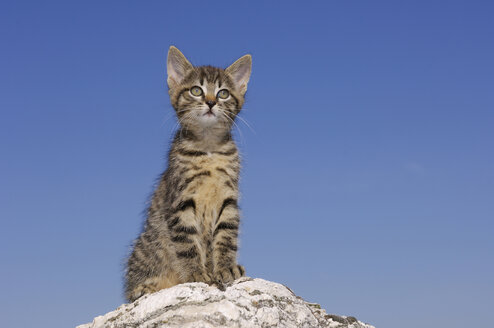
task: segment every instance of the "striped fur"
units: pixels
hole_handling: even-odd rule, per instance
[[[231,136],[232,125],[243,104],[251,67],[251,56],[246,54],[225,70],[209,66],[193,67],[178,49],[170,47],[167,64],[169,92],[170,98],[180,123],[180,128],[176,134],[168,156],[168,166],[154,192],[143,231],[137,239],[127,263],[125,292],[128,300],[133,301],[143,295],[181,283],[197,281],[217,284],[220,288],[226,283],[243,276],[246,270],[236,262],[238,231],[240,220],[238,204],[238,185],[240,166],[238,150]],[[229,97],[223,99],[218,96],[219,90],[228,90]],[[192,87],[200,87],[203,93],[199,96],[194,96]]]

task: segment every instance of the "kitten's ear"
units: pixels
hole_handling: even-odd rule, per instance
[[[169,49],[167,60],[167,72],[168,76],[167,81],[169,87],[171,88],[181,83],[184,78],[189,71],[193,69],[193,66],[179,50],[176,47],[172,46]]]
[[[252,59],[251,55],[247,54],[249,55],[245,55],[236,61],[224,71],[229,74],[233,79],[234,83],[235,83],[238,90],[243,94],[245,94],[250,76],[251,73]]]

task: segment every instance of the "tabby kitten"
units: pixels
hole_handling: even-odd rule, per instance
[[[223,284],[230,282],[244,275],[245,269],[236,263],[237,241],[240,216],[237,203],[240,162],[237,148],[231,136],[232,125],[243,104],[251,71],[251,55],[244,55],[225,70],[209,66],[194,67],[177,48],[171,46],[168,53],[167,66],[169,95],[180,124],[169,153],[168,166],[154,192],[143,231],[137,239],[127,264],[125,293],[128,300],[133,301],[145,294],[150,293],[185,282],[205,282],[223,288]]]

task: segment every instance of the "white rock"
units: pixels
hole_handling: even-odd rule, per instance
[[[374,328],[351,317],[328,315],[318,304],[306,302],[283,285],[261,279],[241,278],[222,291],[215,287],[202,283],[190,283],[178,285],[140,298],[133,303],[120,306],[116,310],[95,318],[92,323],[78,326],[77,328],[103,328],[138,327],[142,328],[169,327],[199,328],[234,327],[268,327],[299,328],[305,327],[358,328]]]

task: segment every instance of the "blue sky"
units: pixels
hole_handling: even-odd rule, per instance
[[[240,258],[249,275],[284,283],[308,301],[321,303],[330,313],[353,315],[380,328],[484,326],[491,318],[494,289],[494,40],[494,5],[488,1],[283,1],[221,1],[133,1],[57,1],[3,1],[0,5],[0,214],[2,237],[0,241],[0,313],[5,327],[69,327],[86,322],[121,305],[123,264],[130,244],[140,231],[147,200],[162,169],[175,121],[166,91],[165,60],[168,47],[175,44],[195,65],[210,64],[225,67],[247,52],[253,55],[253,71],[242,116],[253,129],[239,121],[240,131],[235,132],[244,160],[241,185],[243,218]]]

